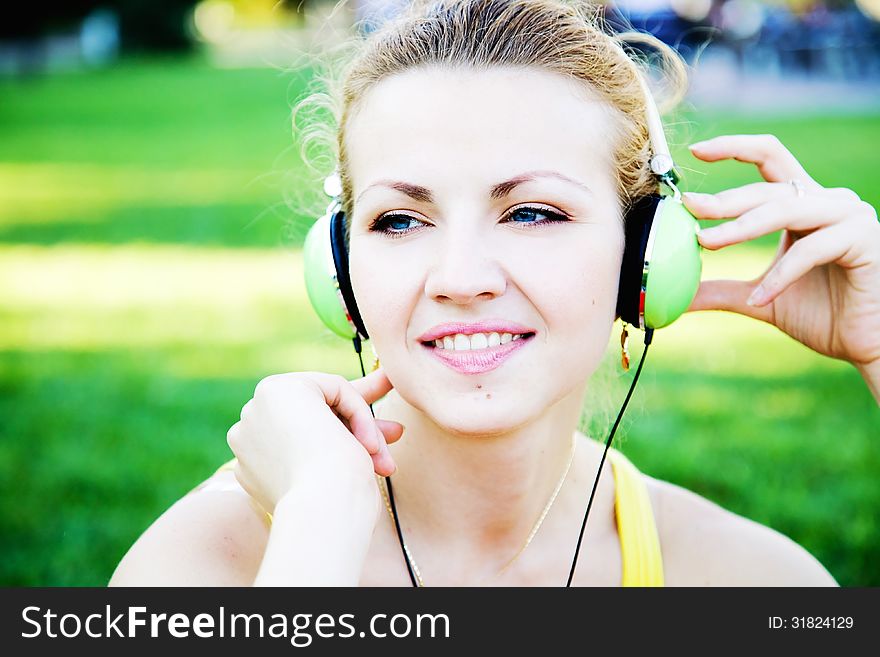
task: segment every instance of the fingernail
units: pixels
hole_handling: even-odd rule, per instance
[[[713,226],[714,227],[702,228],[700,229],[697,234],[699,238],[709,238],[716,237],[723,232],[722,231],[723,225]]]
[[[755,306],[763,304],[764,300],[765,292],[764,288],[760,284],[750,295],[746,302],[750,306]]]
[[[705,141],[700,141],[692,144],[687,147],[690,149],[697,149],[701,148],[707,144],[709,140],[703,140]]]
[[[703,201],[707,201],[715,198],[713,194],[702,193],[694,192],[684,192],[683,195],[685,199],[690,200]]]

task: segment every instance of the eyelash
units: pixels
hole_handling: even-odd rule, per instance
[[[526,210],[549,217],[545,220],[537,222],[520,222],[529,230],[536,226],[568,222],[570,219],[562,213],[538,206],[525,205],[516,207],[505,213],[504,218],[509,218],[518,212]],[[382,233],[393,239],[403,237],[421,228],[412,228],[400,231],[388,230],[387,225],[392,220],[401,218],[416,221],[421,221],[409,215],[392,213],[378,217],[369,227],[369,231]]]

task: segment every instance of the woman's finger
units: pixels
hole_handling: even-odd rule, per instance
[[[392,444],[401,438],[404,429],[402,425],[395,421],[377,418],[374,421],[379,429],[382,433],[385,439],[385,444]],[[338,416],[349,431],[351,431],[351,427],[346,419]]]
[[[777,183],[759,182],[721,191],[714,194],[686,192],[681,196],[685,205],[698,220],[717,220],[735,218],[771,200],[786,199],[794,200],[798,198],[797,189],[790,183]],[[852,200],[859,201],[859,197],[852,190],[839,188],[830,189],[820,188],[809,192],[811,198],[817,195],[835,199],[839,202]]]
[[[396,465],[386,445],[385,445],[380,453],[371,456],[374,466],[374,471],[381,476],[388,476],[393,474],[396,470]]]
[[[748,281],[721,279],[701,281],[696,294],[686,312],[713,310],[722,310],[734,312],[773,324],[773,306],[760,307],[747,305],[747,301],[754,289],[775,263],[786,253],[793,243],[793,238],[787,230],[783,230],[773,259],[765,271],[757,277]]]
[[[772,301],[813,268],[827,263],[846,260],[856,244],[859,229],[855,222],[842,222],[814,232],[793,243],[786,253],[764,277],[747,302],[755,306],[764,306]]]
[[[393,387],[383,369],[379,368],[365,376],[349,381],[340,376],[316,372],[310,373],[311,378],[319,382],[328,405],[346,425],[350,432],[362,442],[373,460],[375,472],[383,476],[388,476],[396,470],[396,466],[388,449],[385,435],[369,408],[369,404],[373,403],[389,392]]]
[[[786,182],[793,179],[798,179],[808,188],[816,189],[820,187],[805,170],[791,152],[773,135],[724,135],[693,144],[689,147],[694,156],[704,161],[710,162],[731,159],[755,164],[766,182]]]
[[[350,383],[358,393],[368,404],[372,404],[387,394],[393,387],[383,368],[381,366],[372,372],[362,377],[351,380]]]
[[[375,421],[385,437],[386,444],[392,444],[398,441],[402,436],[405,429],[403,425],[395,421],[380,419],[376,419]]]
[[[345,422],[349,430],[364,446],[371,455],[379,454],[385,444],[385,438],[377,426],[367,402],[355,387],[342,376],[320,372],[309,372],[305,380],[315,383],[322,394],[327,405],[339,418]],[[375,389],[377,376],[373,378],[373,386]]]
[[[701,230],[698,234],[699,243],[705,248],[712,250],[754,239],[758,237],[784,229],[797,233],[808,233],[820,228],[841,222],[853,213],[852,205],[827,196],[805,196],[801,198],[788,198],[769,201],[741,215],[737,219]]]
[[[769,323],[773,321],[772,306],[749,306],[747,301],[756,286],[756,281],[748,281],[721,279],[705,280],[701,282],[696,294],[687,311],[720,310],[733,312]]]
[[[400,423],[388,420],[376,419],[375,422],[382,433],[384,437],[385,441],[379,452],[371,455],[376,473],[382,476],[388,476],[392,474],[396,471],[396,465],[391,454],[387,447],[388,444],[392,444],[401,438],[405,428]]]

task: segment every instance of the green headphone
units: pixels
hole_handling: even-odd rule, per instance
[[[695,234],[699,227],[695,218],[683,205],[677,185],[679,178],[669,151],[657,107],[644,81],[640,76],[647,102],[648,128],[652,153],[650,167],[655,176],[673,192],[672,197],[652,194],[636,200],[625,216],[625,245],[620,274],[616,314],[625,322],[643,330],[665,327],[673,322],[688,308],[698,289],[701,273],[701,247]],[[305,281],[310,302],[323,323],[338,336],[354,341],[358,352],[360,340],[370,339],[352,292],[347,251],[344,242],[345,218],[340,199],[341,189],[337,175],[331,175],[325,182],[325,190],[333,199],[324,215],[316,221],[308,232],[303,248]]]

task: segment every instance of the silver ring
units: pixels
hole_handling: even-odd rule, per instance
[[[788,182],[795,188],[797,198],[802,198],[805,194],[805,190],[803,184],[798,179],[793,179]]]

